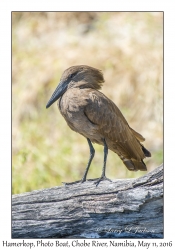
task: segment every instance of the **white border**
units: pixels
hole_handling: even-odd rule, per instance
[[[165,204],[165,217],[164,215],[165,228],[164,241],[174,240],[175,224],[175,209],[174,194],[175,162],[174,158],[175,152],[174,137],[175,139],[175,78],[175,27],[174,29],[175,19],[174,10],[175,6],[174,1],[154,1],[150,0],[144,1],[129,0],[117,1],[96,1],[92,0],[84,1],[68,0],[60,1],[56,0],[44,1],[32,1],[9,0],[5,1],[0,1],[0,32],[1,36],[0,41],[0,122],[0,196],[0,245],[2,244],[2,240],[10,240],[11,236],[11,11],[83,11],[152,11],[164,11],[164,30],[165,28],[164,37],[165,44],[164,55],[164,74],[165,78],[164,85],[165,94],[164,105],[164,116],[165,120],[164,125],[165,130],[164,134],[165,160]]]

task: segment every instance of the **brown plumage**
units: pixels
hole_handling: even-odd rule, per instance
[[[59,84],[49,101],[46,108],[50,107],[58,99],[58,106],[61,113],[65,119],[68,125],[71,129],[87,138],[90,149],[90,158],[84,175],[81,181],[84,182],[86,178],[89,168],[95,152],[91,142],[104,145],[104,161],[102,175],[96,183],[98,184],[101,180],[106,179],[105,173],[108,148],[118,154],[118,155],[128,169],[132,171],[142,170],[143,171],[147,170],[146,166],[142,159],[151,156],[150,152],[140,143],[145,140],[141,135],[130,127],[118,107],[108,98],[98,90],[102,87],[104,80],[102,72],[100,70],[84,65],[77,66],[73,66],[64,71]]]

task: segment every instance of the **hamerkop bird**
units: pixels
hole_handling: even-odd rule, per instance
[[[87,174],[95,153],[92,143],[97,143],[104,146],[104,160],[101,177],[95,182],[98,185],[100,181],[105,179],[109,180],[105,175],[107,155],[108,153],[108,148],[117,154],[129,171],[138,171],[136,170],[146,171],[147,169],[143,159],[152,155],[140,142],[145,140],[142,135],[141,135],[130,127],[126,120],[119,109],[112,101],[99,91],[104,81],[103,75],[101,71],[92,67],[84,65],[80,65],[78,66],[73,66],[65,70],[61,78],[60,82],[46,106],[47,109],[58,99],[58,107],[62,115],[71,129],[87,138],[90,150],[90,157],[85,172],[81,181],[82,182],[86,181]]]

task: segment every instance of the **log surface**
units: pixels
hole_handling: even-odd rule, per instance
[[[135,179],[114,180],[113,182],[105,181],[101,182],[97,187],[94,184],[94,180],[90,180],[84,183],[74,183],[76,184],[34,191],[27,193],[12,196],[12,238],[163,238],[163,164],[161,166],[142,177]]]

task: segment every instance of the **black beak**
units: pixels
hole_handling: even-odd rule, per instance
[[[62,82],[62,80],[58,85],[51,97],[46,106],[46,108],[48,108],[57,100],[62,96],[67,89],[68,83],[67,81]]]

